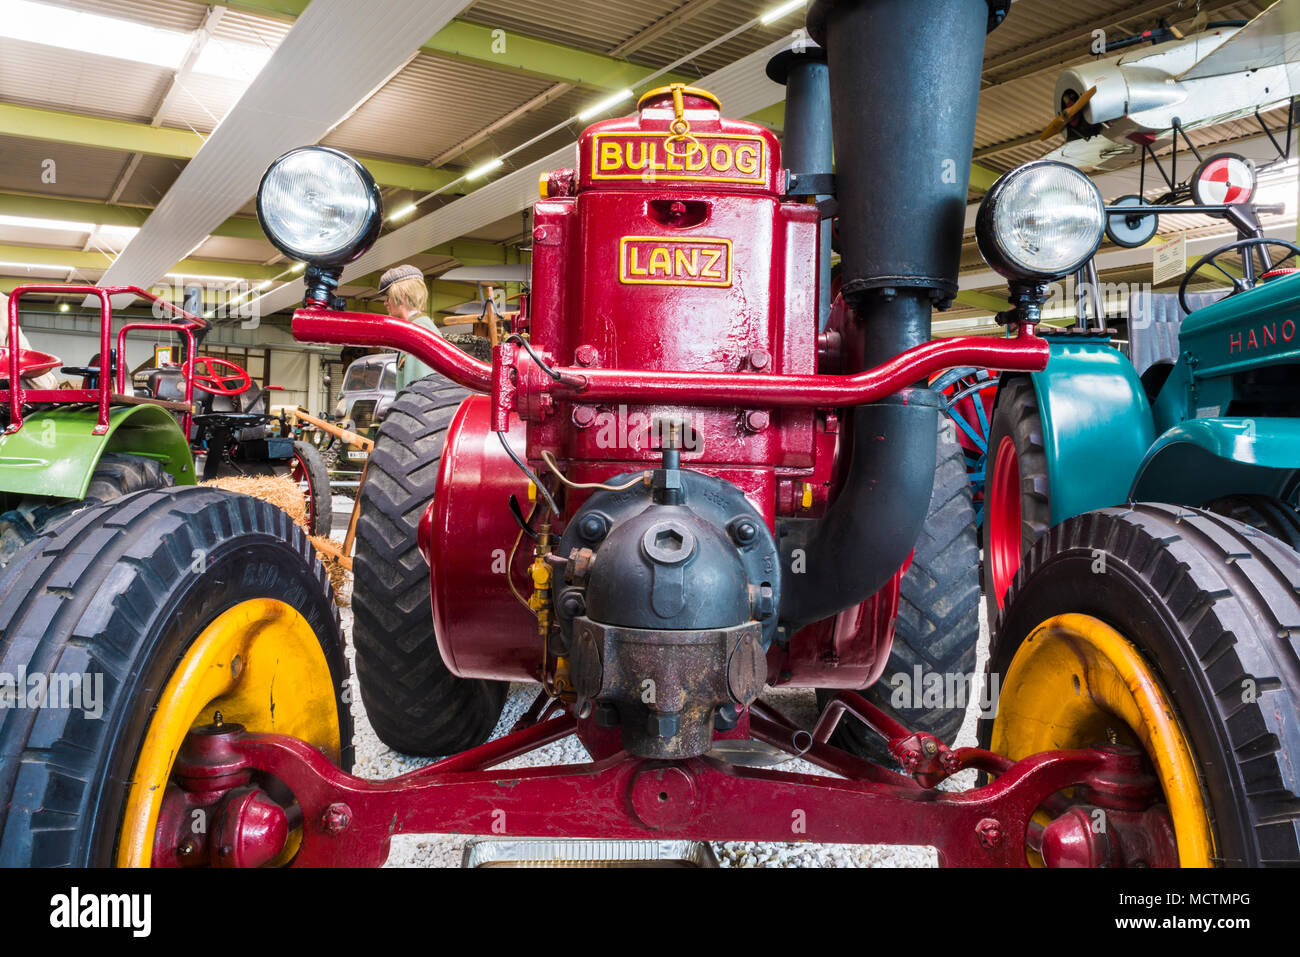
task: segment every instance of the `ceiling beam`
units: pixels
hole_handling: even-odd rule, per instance
[[[23,264],[33,266],[46,265],[69,269],[102,271],[108,269],[113,258],[102,252],[58,248],[0,244],[0,262]],[[270,280],[284,272],[284,267],[263,265],[223,260],[197,259],[184,259],[174,265],[167,272],[185,275],[210,276],[223,276],[252,281]],[[44,280],[36,279],[27,281],[39,282]]]
[[[178,258],[199,246],[215,228],[247,204],[269,164],[290,148],[317,142],[411,61],[421,38],[439,29],[466,5],[466,0],[369,0],[364,5],[344,0],[317,0],[299,17],[245,91],[218,124],[102,278],[106,284],[150,284],[171,268]],[[419,168],[418,172],[432,176],[436,171]]]
[[[441,166],[475,147],[522,117],[574,89],[574,83],[566,81],[554,83],[524,103],[483,127],[461,143],[435,157],[429,165],[436,167]],[[656,21],[610,51],[610,56],[621,57],[632,52],[715,5],[720,0],[689,0],[686,4]]]
[[[454,19],[421,46],[423,52],[519,74],[596,89],[616,90],[637,85],[655,69],[630,62],[618,56],[592,51],[462,19]],[[294,20],[307,8],[306,0],[189,0],[207,5],[213,3],[233,9],[286,22]],[[689,81],[692,77],[675,73],[663,77],[663,83]]]
[[[10,104],[0,102],[0,135],[4,135],[185,160],[192,159],[205,142],[205,137],[193,131],[153,126],[148,124]],[[358,156],[380,185],[422,192],[430,192],[441,188],[460,176],[459,172],[431,169],[423,165]]]
[[[0,192],[0,214],[41,219],[89,223],[105,226],[140,227],[151,212],[151,208],[113,204],[48,196]],[[212,235],[233,238],[261,240],[265,238],[259,222],[251,217],[237,216],[227,220],[216,228]]]

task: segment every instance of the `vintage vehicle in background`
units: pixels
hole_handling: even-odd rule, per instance
[[[209,326],[206,321],[138,289],[35,284],[16,288],[8,298],[8,343],[20,343],[19,309],[24,295],[45,292],[77,292],[98,298],[101,314],[99,350],[87,366],[66,366],[59,358],[32,350],[0,349],[0,419],[5,427],[0,440],[0,564],[7,564],[25,544],[62,524],[77,511],[143,489],[195,484],[196,476],[187,438],[192,425],[195,381],[177,370],[175,386],[165,397],[140,397],[128,385],[123,357],[127,335],[134,330],[176,335],[185,356],[193,356],[195,345]],[[157,304],[167,320],[124,322],[113,339],[110,295],[130,292]],[[79,381],[77,388],[35,389],[25,387],[26,380],[57,369]]]
[[[17,342],[22,297],[36,293],[83,293],[100,301],[100,349],[86,366],[65,365],[56,357],[29,350],[0,350],[0,374],[7,386],[17,376],[20,388],[16,402],[10,389],[0,400],[6,428],[0,442],[0,566],[29,541],[56,528],[79,510],[140,490],[192,484],[221,474],[219,464],[258,474],[291,474],[304,489],[312,528],[329,527],[328,478],[315,450],[304,443],[273,439],[266,412],[235,410],[252,385],[248,373],[231,363],[196,354],[210,325],[200,317],[134,287],[33,284],[16,288],[8,298],[9,341]],[[177,336],[180,363],[137,370],[142,386],[129,385],[124,360],[126,340],[130,332]],[[165,319],[123,322],[112,335],[111,295],[128,293],[148,300]],[[21,388],[23,380],[51,370],[73,377],[74,388],[42,389]],[[202,475],[197,475],[194,452],[205,453],[215,440],[225,450],[222,459],[209,459]],[[324,501],[324,511],[314,506],[314,501]],[[106,372],[101,356],[109,356]]]
[[[1107,212],[1094,184],[1074,168],[1047,162],[1012,172],[982,202],[982,252],[1010,281],[1009,336],[930,340],[931,314],[955,296],[985,36],[1011,8],[1007,0],[815,0],[808,33],[787,52],[787,151],[768,128],[726,118],[713,94],[677,84],[641,95],[634,115],[598,122],[581,133],[573,167],[548,173],[532,215],[532,296],[486,364],[412,323],[343,310],[335,292],[345,267],[376,242],[383,217],[378,186],[358,161],[327,146],[293,149],[269,166],[258,193],[258,219],[280,251],[309,265],[292,330],[301,341],[397,348],[438,370],[399,394],[380,427],[364,484],[353,595],[357,676],[370,723],[392,747],[441,759],[386,782],[353,777],[348,667],[328,587],[302,536],[249,501],[204,489],[159,489],[92,509],[27,548],[23,570],[0,575],[0,622],[7,670],[65,655],[116,666],[101,720],[39,725],[24,711],[4,716],[0,863],[188,866],[382,864],[393,834],[436,832],[562,838],[581,856],[584,839],[796,841],[931,844],[950,865],[1141,866],[1300,863],[1299,553],[1247,524],[1193,507],[1138,503],[1069,518],[1032,547],[1011,586],[993,643],[979,746],[955,748],[862,697],[888,667],[902,578],[932,513],[942,399],[922,383],[948,367],[1041,373],[1052,349],[1036,332],[1048,284],[1081,268],[1100,244]],[[799,727],[760,697],[766,685],[830,690],[814,727]],[[574,734],[592,757],[588,763],[502,769],[498,765]],[[511,681],[538,685],[538,702],[513,731],[491,740]],[[822,310],[829,271],[822,222],[837,212],[843,262],[840,305]],[[889,752],[890,767],[830,743],[841,722],[856,722]],[[800,151],[831,116],[836,172]],[[987,783],[958,793],[937,786],[965,768],[984,772]],[[835,776],[795,773],[780,765],[797,756]],[[913,703],[928,708],[923,665]],[[112,583],[111,608],[88,598]],[[941,673],[941,693],[970,677]]]
[[[1243,522],[1300,549],[1300,337],[1300,296],[1295,243],[1265,237],[1254,203],[1256,175],[1251,164],[1228,153],[1203,159],[1189,183],[1190,204],[1145,206],[1129,200],[1108,208],[1112,238],[1124,245],[1141,245],[1155,233],[1158,216],[1187,215],[1219,216],[1237,228],[1237,238],[1202,257],[1185,273],[1177,293],[1138,292],[1128,302],[1128,356],[1116,348],[1105,322],[1084,319],[1077,327],[1047,334],[1053,355],[1045,371],[1002,375],[990,424],[985,533],[985,595],[992,624],[1025,554],[1051,527],[1095,509],[1138,501],[1202,508]],[[1219,292],[1192,292],[1210,273],[1231,285]]]

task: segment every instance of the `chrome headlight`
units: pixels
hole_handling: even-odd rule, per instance
[[[341,266],[359,257],[376,241],[382,221],[382,204],[379,189],[370,173],[357,160],[340,151],[318,145],[293,149],[273,162],[262,177],[257,196],[257,214],[265,234],[280,251],[294,259],[328,267]]]
[[[984,197],[977,215],[976,236],[982,256],[993,269],[1010,280],[1044,281],[1057,279],[1078,271],[1093,256],[1101,242],[1106,222],[1104,203],[1099,190],[1089,177],[1072,166],[1053,161],[1032,162],[1002,175]]]

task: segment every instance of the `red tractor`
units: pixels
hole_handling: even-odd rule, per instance
[[[1300,557],[1242,525],[1190,509],[1137,505],[1081,515],[1056,528],[1027,555],[996,627],[980,746],[957,748],[862,697],[887,667],[902,576],[930,512],[941,399],[924,383],[946,367],[1040,371],[1049,349],[1035,333],[1048,271],[1069,274],[1096,249],[1105,217],[1063,166],[995,215],[999,248],[1017,267],[1009,337],[930,341],[930,315],[954,297],[984,37],[1006,14],[1006,0],[817,0],[798,59],[829,63],[828,86],[797,66],[808,120],[831,113],[839,169],[789,168],[766,128],[728,119],[709,92],[676,86],[644,94],[634,116],[594,124],[580,136],[575,167],[545,175],[534,216],[531,303],[485,364],[411,323],[336,308],[340,272],[375,241],[382,216],[375,184],[351,157],[317,146],[288,152],[265,173],[257,205],[266,233],[284,253],[310,263],[293,333],[302,341],[397,348],[437,369],[395,400],[369,462],[355,564],[356,665],[367,712],[381,738],[399,749],[442,759],[388,782],[351,776],[351,718],[343,644],[325,580],[300,535],[244,499],[204,490],[150,491],[85,513],[68,529],[32,545],[23,571],[0,579],[4,665],[99,662],[113,674],[103,721],[5,718],[1,863],[215,866],[381,864],[393,833],[933,844],[946,864],[1079,866],[1253,864],[1300,861],[1296,642],[1300,633]],[[766,684],[827,689],[816,727],[800,728],[759,698]],[[590,763],[505,770],[493,767],[571,734],[588,749]],[[839,216],[842,307],[821,311],[823,224]],[[537,683],[544,697],[515,731],[490,740],[510,681]],[[891,761],[878,763],[830,743],[837,726],[850,722],[880,741]],[[773,754],[802,756],[828,776],[766,768]],[[984,785],[958,793],[937,786],[964,768],[984,772]]]

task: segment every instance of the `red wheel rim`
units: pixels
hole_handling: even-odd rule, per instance
[[[305,483],[306,511],[307,522],[312,535],[316,526],[315,501],[311,482],[308,477],[306,465],[299,454],[295,452],[294,459],[294,464],[291,469],[290,479],[300,484]]]
[[[986,520],[989,525],[989,554],[985,556],[991,567],[994,592],[998,608],[1002,607],[1007,589],[1019,567],[1021,555],[1021,493],[1018,460],[1014,441],[1011,436],[1003,436],[997,449],[986,493]]]

